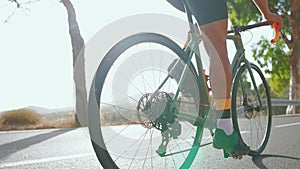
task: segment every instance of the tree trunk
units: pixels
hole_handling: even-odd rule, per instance
[[[292,52],[292,54],[290,62],[291,73],[290,86],[289,99],[292,100],[300,100],[300,39],[295,42]],[[288,106],[286,114],[291,114],[300,113],[300,105],[296,106]]]
[[[76,105],[75,110],[76,114],[75,115],[76,121],[78,126],[87,126],[87,94],[85,84],[85,73],[84,56],[83,58],[84,52],[84,41],[81,35],[78,24],[76,19],[76,15],[75,10],[70,0],[61,0],[67,11],[68,15],[69,32],[71,39],[72,46],[73,52],[73,76],[75,84]]]

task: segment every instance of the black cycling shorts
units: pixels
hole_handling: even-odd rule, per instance
[[[200,26],[210,23],[220,20],[229,18],[228,17],[227,0],[187,0],[188,7],[196,19],[197,21]],[[184,12],[184,8],[182,0],[166,0],[170,3],[176,8],[179,10]]]

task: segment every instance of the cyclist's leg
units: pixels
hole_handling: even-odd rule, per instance
[[[230,109],[230,99],[231,81],[232,77],[231,72],[231,68],[227,54],[226,40],[227,30],[227,19],[217,21],[201,26],[201,31],[203,32],[204,44],[210,58],[210,75],[211,85],[214,95],[216,102],[216,110],[223,110]]]
[[[201,26],[201,29],[204,34],[204,43],[210,57],[210,74],[211,84],[215,99],[217,113],[217,117],[219,117],[217,124],[217,128],[215,134],[213,145],[214,147],[220,149],[224,149],[228,153],[230,153],[237,158],[241,158],[241,155],[248,154],[250,149],[241,140],[238,136],[237,132],[234,131],[230,114],[231,102],[230,96],[231,88],[231,83],[232,79],[231,68],[227,54],[226,40],[227,32],[227,19],[223,19],[218,21]]]
[[[210,77],[211,85],[214,95],[216,105],[217,115],[220,119],[218,121],[217,127],[223,129],[228,136],[233,133],[233,129],[230,117],[230,110],[231,102],[230,98],[231,82],[232,77],[231,72],[231,68],[227,54],[226,39],[228,22],[226,18],[221,20],[217,21],[201,26],[201,31],[203,32],[204,44],[210,58]]]
[[[214,147],[216,148],[223,149],[230,153],[241,149],[246,151],[238,151],[242,154],[246,154],[250,150],[245,145],[241,144],[240,138],[237,137],[237,133],[233,129],[230,115],[231,101],[230,97],[231,83],[232,78],[231,71],[230,63],[227,54],[226,40],[227,32],[228,21],[226,0],[222,1],[215,1],[205,0],[201,1],[195,0],[188,0],[189,8],[190,6],[191,11],[197,20],[203,33],[205,47],[210,57],[210,74],[211,86],[214,94],[216,105],[217,115],[220,119],[218,121],[216,133],[214,139]]]
[[[218,117],[221,117],[223,112],[225,119],[221,120],[220,126],[226,130],[227,134],[231,134],[233,130],[230,118],[230,99],[231,81],[232,77],[231,73],[231,69],[227,53],[226,41],[228,21],[228,16],[226,0],[213,1],[209,0],[187,0],[189,8],[200,26],[202,33],[203,31],[204,44],[210,58],[210,75],[211,85],[214,95],[216,103],[216,109],[219,110]]]

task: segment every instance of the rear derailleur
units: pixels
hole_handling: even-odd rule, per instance
[[[171,139],[177,139],[181,132],[181,125],[178,120],[177,117],[175,105],[172,101],[172,95],[165,92],[159,92],[156,94],[149,93],[142,96],[139,101],[137,107],[138,113],[138,117],[140,124],[144,127],[149,129],[154,128],[161,131],[162,138],[162,142],[156,152],[161,156],[164,156],[166,153],[166,148]]]

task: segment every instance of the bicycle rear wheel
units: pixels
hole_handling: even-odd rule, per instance
[[[104,168],[153,168],[159,166],[163,168],[189,168],[195,157],[199,147],[203,128],[197,126],[197,122],[199,111],[200,96],[198,83],[195,76],[196,72],[192,65],[186,67],[187,58],[186,54],[176,43],[162,35],[151,33],[144,33],[128,37],[116,44],[106,55],[101,62],[94,77],[93,83],[90,91],[88,113],[89,129],[93,147],[100,162]],[[179,81],[183,81],[180,86]]]
[[[249,70],[245,64],[241,66],[236,75],[233,82],[232,95],[232,117],[234,129],[237,131],[244,142],[246,144],[250,147],[250,155],[258,155],[265,149],[270,135],[272,115],[271,110],[271,99],[267,82],[262,73],[260,69],[254,64],[250,64],[251,70]],[[251,78],[251,73],[253,73],[253,78]],[[255,88],[256,85],[257,91]]]

